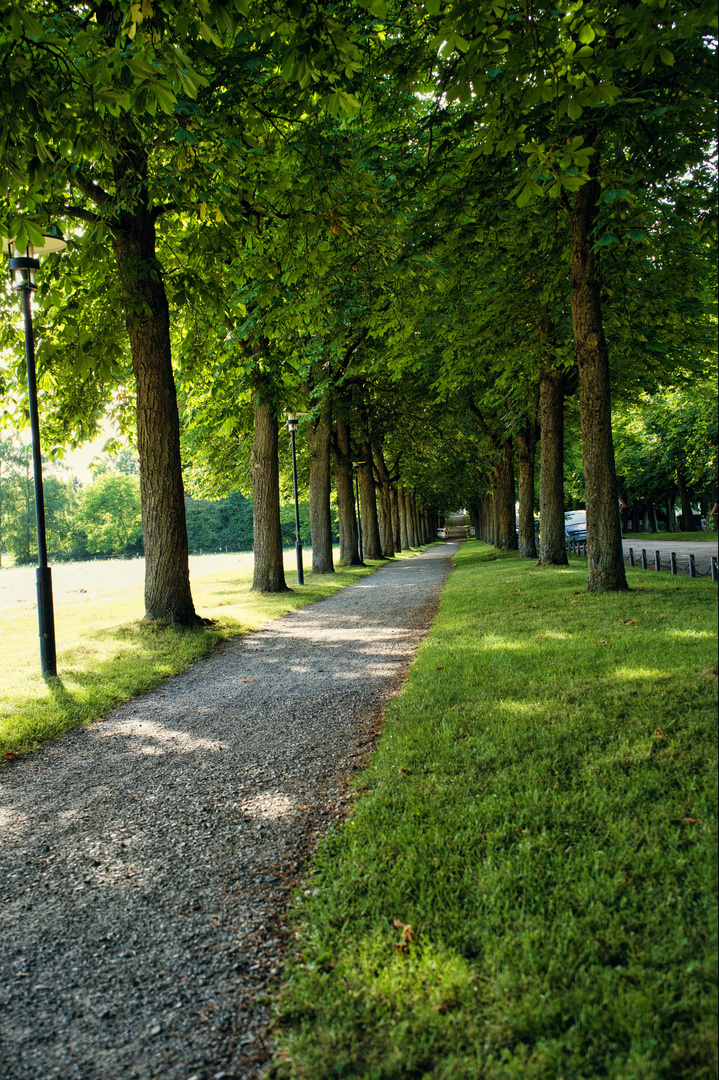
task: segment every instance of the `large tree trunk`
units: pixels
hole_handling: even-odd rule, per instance
[[[685,476],[683,471],[680,467],[677,471],[677,483],[681,502],[682,516],[682,531],[694,531],[694,521],[692,507]]]
[[[671,485],[667,485],[666,492],[667,520],[667,529],[669,533],[676,532],[676,519],[674,507],[675,495],[674,491]]]
[[[568,565],[565,538],[563,471],[564,439],[564,400],[566,376],[563,370],[556,368],[550,369],[542,366],[540,373],[540,554],[539,560],[541,564]]]
[[[148,207],[147,184],[147,158],[144,149],[133,142],[121,139],[114,162],[114,176],[118,200],[132,204],[132,210],[121,210],[112,240],[120,278],[136,388],[136,411],[145,566],[145,619],[187,625],[198,623],[190,590],[188,547],[180,453],[180,433],[176,391],[172,369],[168,303],[160,268],[156,258],[154,222]]]
[[[357,470],[360,500],[360,511],[362,528],[363,548],[363,558],[373,560],[381,560],[383,556],[379,529],[372,452],[369,442],[363,442],[360,447],[360,459],[363,463],[358,466]]]
[[[398,554],[402,549],[401,525],[400,520],[400,502],[396,483],[392,483],[390,487],[390,506],[392,522],[394,552]]]
[[[403,486],[400,485],[397,490],[400,530],[401,546],[402,550],[408,550],[411,546],[409,525],[408,521],[406,492]]]
[[[535,454],[537,439],[536,422],[532,421],[517,433],[516,440],[518,466],[519,538],[519,546],[520,558],[537,559],[536,540],[534,521],[535,468]]]
[[[272,413],[268,404],[259,400],[255,391],[253,403],[255,430],[250,460],[253,491],[253,521],[254,555],[253,590],[264,592],[281,592],[287,590],[284,573],[280,515],[278,447],[278,420]]]
[[[601,189],[595,178],[576,191],[571,216],[572,245],[571,264],[573,330],[579,373],[580,404],[587,521],[588,591],[615,591],[627,589],[618,507],[618,498],[611,424],[611,409],[608,352],[603,326],[597,256],[593,249],[593,231]]]
[[[413,517],[412,512],[412,507],[411,494],[409,488],[404,488],[403,492],[405,508],[405,518],[407,534],[407,548],[410,549],[417,546],[417,539],[415,534]]]
[[[352,466],[350,425],[342,415],[338,415],[336,421],[336,430],[335,439],[332,445],[340,538],[340,565],[363,565],[359,555],[357,523],[355,508]]]
[[[510,436],[503,444],[501,457],[497,469],[497,490],[496,495],[498,510],[498,533],[496,544],[499,550],[506,551],[517,550],[518,544],[516,532],[515,509],[515,488],[513,454],[513,441]]]
[[[330,502],[331,488],[330,454],[331,434],[331,419],[329,402],[323,402],[321,414],[316,423],[310,426],[308,437],[310,453],[309,506],[312,550],[312,573],[317,574],[334,574]]]
[[[390,477],[380,444],[372,444],[372,451],[377,471],[378,481],[378,487],[377,491],[380,510],[380,538],[383,558],[393,558],[395,553],[391,498]]]

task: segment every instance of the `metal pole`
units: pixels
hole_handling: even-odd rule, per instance
[[[36,572],[41,669],[43,675],[56,676],[56,652],[51,570],[48,564],[40,440],[31,299],[31,289],[28,283],[20,289],[23,303],[26,360],[31,428],[38,555],[38,565]]]
[[[655,567],[655,571],[661,571],[661,554],[659,550],[655,550],[655,557],[654,561]]]
[[[295,434],[295,430],[290,430],[292,454],[293,478],[295,509],[296,539],[297,581],[298,585],[304,585],[304,580],[302,558],[302,549],[300,527],[297,474],[296,457]]]
[[[648,568],[647,559],[646,549],[641,549],[641,566],[644,571]]]
[[[675,552],[671,552],[670,557],[670,566],[671,574],[677,576],[677,561]]]
[[[356,485],[357,512],[358,534],[358,547],[360,562],[363,562],[362,528],[361,521],[361,513],[358,470],[355,474]]]
[[[695,578],[696,574],[695,557],[693,553],[689,553],[689,575],[691,578]]]
[[[634,568],[635,564],[634,552],[632,547],[630,547],[629,550],[629,565]]]

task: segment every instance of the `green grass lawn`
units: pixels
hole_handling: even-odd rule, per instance
[[[422,644],[403,693],[391,703],[378,750],[359,777],[354,816],[322,842],[294,908],[295,952],[279,1002],[274,1077],[374,1080],[596,1080],[697,1080],[716,1077],[716,807],[716,588],[708,581],[655,577],[628,570],[630,593],[598,595],[586,593],[586,560],[570,557],[570,568],[541,568],[473,541],[462,546],[429,638]]]
[[[0,654],[3,658],[0,685],[0,759],[35,749],[41,743],[83,723],[96,719],[112,708],[148,690],[166,678],[186,669],[191,663],[211,651],[221,641],[261,626],[271,619],[328,596],[378,568],[382,563],[368,561],[366,568],[339,568],[334,575],[306,575],[304,587],[295,584],[295,549],[285,553],[286,580],[294,590],[280,594],[263,594],[251,592],[252,556],[227,559],[228,569],[192,578],[192,590],[197,612],[216,621],[212,628],[187,630],[142,623],[143,584],[113,589],[112,576],[131,569],[127,563],[108,561],[76,565],[78,580],[86,583],[85,596],[55,604],[58,677],[44,679],[40,672],[37,614],[33,603],[19,601],[15,611],[7,600],[0,623]],[[16,579],[0,576],[0,583]],[[312,557],[305,551],[306,566]],[[111,583],[103,588],[98,580]]]

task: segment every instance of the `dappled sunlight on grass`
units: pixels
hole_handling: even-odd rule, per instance
[[[467,544],[460,551],[429,638],[419,650],[407,684],[391,705],[377,752],[359,777],[355,816],[320,846],[310,884],[298,899],[295,922],[300,952],[283,997],[277,1077],[303,1078],[427,1076],[435,1080],[577,1076],[711,1076],[714,1059],[715,975],[716,746],[716,653],[710,637],[716,610],[716,588],[708,582],[666,578],[621,594],[587,594],[586,560],[559,571],[496,556],[484,545]]]
[[[60,586],[55,609],[58,679],[45,681],[40,673],[37,614],[24,603],[12,608],[13,589],[26,589],[32,568],[14,571],[3,601],[6,607],[0,627],[0,649],[4,658],[0,691],[0,752],[22,752],[112,708],[177,673],[213,649],[219,641],[264,626],[268,621],[326,597],[373,572],[382,562],[371,562],[365,567],[339,568],[335,574],[314,576],[308,569],[303,588],[294,584],[295,552],[285,552],[285,567],[290,590],[277,594],[252,592],[252,556],[244,555],[192,557],[192,590],[197,612],[214,621],[209,629],[187,629],[142,623],[143,607],[142,560],[118,560],[58,567]],[[202,566],[212,567],[212,573],[201,574]],[[311,565],[311,552],[305,552],[306,565]],[[114,578],[121,584],[113,589]]]

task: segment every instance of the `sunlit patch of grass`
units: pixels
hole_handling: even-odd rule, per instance
[[[24,753],[76,726],[94,719],[127,700],[145,692],[213,650],[219,642],[260,627],[293,610],[325,598],[377,569],[382,562],[368,562],[367,567],[341,568],[333,575],[315,576],[306,571],[304,587],[294,585],[295,552],[285,553],[286,577],[291,590],[280,594],[252,593],[252,563],[243,555],[224,572],[193,576],[192,587],[196,610],[214,623],[206,629],[183,629],[143,623],[143,587],[139,584],[112,591],[113,561],[87,565],[86,574],[101,575],[104,583],[101,598],[55,604],[58,677],[45,680],[40,673],[37,615],[33,609],[4,611],[0,631],[0,652],[3,658],[0,692],[0,755]],[[193,566],[202,566],[201,560],[193,559]]]
[[[663,579],[625,594],[587,594],[585,564],[573,559],[568,569],[537,568],[474,543],[462,548],[430,635],[420,648],[403,693],[392,702],[377,753],[360,777],[355,816],[322,843],[295,910],[298,951],[280,1002],[275,1077],[329,1080],[333,1077],[522,1080],[565,1078],[709,1078],[716,1075],[716,639],[708,640],[716,615],[716,588],[706,581]]]

